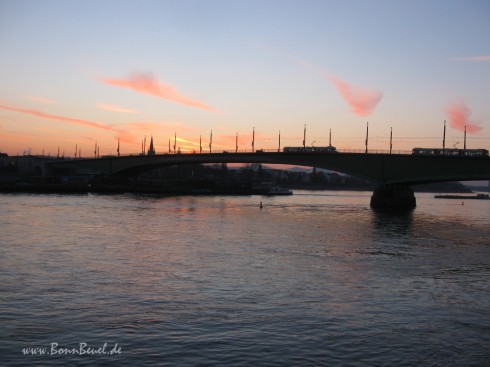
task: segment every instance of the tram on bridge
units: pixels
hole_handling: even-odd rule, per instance
[[[490,152],[486,149],[458,149],[452,148],[448,149],[432,148],[413,148],[412,153],[413,155],[434,156],[462,157],[488,157]]]
[[[334,146],[316,147],[312,147],[314,146],[310,147],[284,147],[283,150],[284,153],[304,153],[302,152],[309,153],[336,153],[337,151],[335,147]]]

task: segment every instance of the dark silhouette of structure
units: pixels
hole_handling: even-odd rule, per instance
[[[47,161],[39,170],[46,176],[54,176],[76,174],[83,171],[90,171],[101,175],[134,176],[146,171],[161,167],[188,164],[223,163],[247,163],[286,164],[322,168],[368,179],[377,185],[371,200],[371,207],[383,209],[415,208],[416,202],[411,185],[439,182],[479,180],[490,180],[490,157],[442,156],[400,154],[332,153],[312,153],[300,152],[294,153],[257,151],[250,153],[224,153],[188,154],[154,154],[151,144],[147,156],[138,155],[121,157],[112,156],[95,159],[82,159]]]
[[[156,153],[154,147],[153,138],[151,135],[150,145],[148,151],[148,156],[154,156]]]

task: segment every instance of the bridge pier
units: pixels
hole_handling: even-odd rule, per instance
[[[373,193],[370,204],[371,208],[375,210],[404,211],[413,210],[416,206],[416,199],[412,188],[407,186],[381,185],[376,188]]]

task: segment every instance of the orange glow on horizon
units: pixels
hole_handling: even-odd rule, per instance
[[[146,135],[147,149],[152,135],[158,154],[167,153],[169,139],[172,153],[174,148],[174,132],[177,132],[177,140],[176,149],[180,149],[183,153],[198,152],[201,145],[203,153],[209,152],[210,137],[208,132],[201,134],[201,141],[197,127],[186,127],[185,123],[181,122],[148,121],[106,124],[86,119],[80,119],[17,106],[7,101],[0,101],[0,109],[12,114],[8,119],[11,125],[7,130],[5,122],[0,133],[2,140],[1,150],[12,155],[32,150],[32,154],[39,154],[43,151],[54,153],[60,147],[73,155],[75,144],[82,148],[82,156],[93,157],[94,145],[97,141],[101,155],[115,154],[119,140],[121,154],[138,154],[142,152],[142,146]],[[351,149],[360,151],[364,149],[364,129],[360,128],[355,132],[345,129],[334,131],[332,143],[340,151]],[[467,132],[471,134],[479,131],[483,128],[468,121],[470,110],[461,102],[451,104],[447,110],[450,119],[451,127],[463,131],[466,122]],[[440,137],[395,136],[393,150],[409,151],[415,146],[437,146]],[[220,134],[215,132],[213,136],[212,147],[213,152],[227,151],[231,153],[237,149],[237,137],[232,128],[220,127],[224,133]],[[277,151],[279,145],[277,132],[262,131],[255,129],[255,150]],[[370,132],[369,150],[389,151],[389,131],[375,124]],[[296,133],[289,131],[281,135],[281,149],[287,146],[302,146],[303,132],[302,127]],[[238,131],[238,152],[252,151],[252,131],[248,129],[246,133]],[[328,144],[328,133],[320,133],[314,129],[313,134],[307,133],[307,145],[323,146]],[[23,121],[26,115],[45,120],[44,124],[37,121]],[[60,122],[63,124],[50,124],[49,121]],[[481,142],[474,143],[481,147]],[[81,129],[76,126],[85,127]]]
[[[111,140],[115,141],[119,140],[124,143],[131,145],[134,151],[139,145],[139,141],[132,133],[116,127],[93,121],[68,117],[64,116],[49,114],[41,111],[10,106],[5,104],[0,104],[0,109],[13,112],[32,116],[53,121],[73,124],[97,129],[101,131],[116,133]],[[29,126],[28,128],[47,133],[49,133],[49,135],[39,140],[39,136],[32,135],[31,137],[26,139],[29,135],[24,133],[22,139],[17,137],[16,141],[11,139],[8,143],[7,148],[10,152],[18,150],[11,145],[17,141],[17,144],[28,142],[35,143],[36,146],[47,143],[53,147],[58,145],[53,142],[63,136],[64,140],[70,140],[65,134],[67,133],[60,130],[58,135],[56,130]],[[107,137],[88,138],[88,137],[79,136],[78,139],[81,145],[83,140],[102,141],[108,139]],[[20,136],[20,134],[15,134],[16,136]],[[2,149],[6,149],[6,147],[2,147]]]

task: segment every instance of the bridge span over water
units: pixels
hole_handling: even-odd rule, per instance
[[[130,176],[161,167],[188,164],[230,163],[252,163],[298,165],[327,169],[371,180],[378,185],[371,201],[371,206],[415,206],[415,198],[410,186],[419,184],[452,181],[490,180],[490,157],[444,156],[379,153],[364,153],[276,152],[256,151],[258,152],[170,154],[117,156],[86,159],[59,160],[46,162],[43,170],[47,176],[66,175],[90,172],[106,175]]]
[[[186,164],[226,163],[247,163],[280,164],[307,166],[327,169],[368,179],[380,185],[403,185],[407,186],[425,183],[452,181],[485,180],[490,179],[490,157],[467,157],[429,156],[405,154],[374,153],[306,153],[260,152],[252,153],[217,153],[183,154],[135,155],[116,157],[104,157],[100,158],[60,160],[46,162],[46,175],[63,175],[87,172],[95,172],[106,175],[117,175],[128,176],[137,175],[146,171],[162,167]]]

